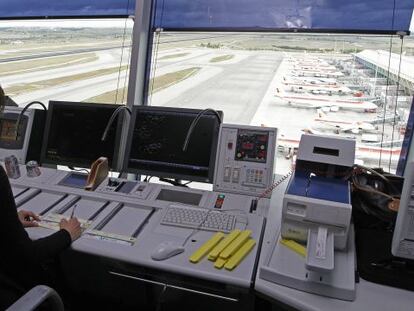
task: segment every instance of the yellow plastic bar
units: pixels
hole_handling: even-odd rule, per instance
[[[217,258],[217,260],[215,262],[214,267],[218,269],[222,269],[227,261],[227,260],[221,258]]]
[[[252,250],[256,243],[254,239],[250,239],[245,243],[244,243],[242,247],[225,263],[224,267],[228,270],[232,270],[239,265],[242,260],[246,257],[251,250]]]
[[[208,259],[215,262],[221,252],[241,233],[241,230],[237,229],[236,229],[232,231],[209,253]]]
[[[251,230],[244,230],[220,253],[219,257],[225,259],[227,259],[235,253],[249,238],[252,232]]]
[[[307,253],[306,247],[298,243],[293,240],[285,239],[280,239],[280,243],[288,248],[292,250],[303,257],[307,258],[306,257],[306,253]]]
[[[224,236],[224,233],[220,232],[218,232],[214,235],[206,242],[191,255],[189,259],[191,263],[197,263],[215,247],[220,241]]]

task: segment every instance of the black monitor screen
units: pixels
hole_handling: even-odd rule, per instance
[[[64,165],[82,167],[90,167],[95,160],[102,156],[107,157],[111,166],[113,161],[115,164],[114,155],[116,151],[118,120],[114,120],[105,141],[100,141],[108,121],[118,105],[75,102],[51,101],[50,100],[46,124],[43,148],[42,149],[42,162],[52,164]]]
[[[212,182],[213,176],[220,123],[214,113],[210,112],[204,114],[195,127],[189,141],[187,150],[183,151],[183,145],[189,128],[193,120],[201,110],[177,108],[159,107],[139,106],[134,108],[131,126],[128,141],[125,164],[127,171],[148,175],[204,182]]]

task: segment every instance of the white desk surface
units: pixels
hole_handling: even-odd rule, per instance
[[[278,301],[300,310],[325,310],[329,311],[356,310],[364,310],[387,311],[391,310],[406,311],[414,311],[414,292],[391,287],[377,284],[361,279],[356,285],[356,299],[352,302],[325,297],[305,292],[290,288],[261,279],[258,272],[256,275],[255,287],[256,291],[272,300]],[[273,191],[273,195],[267,217],[266,229],[261,252],[259,267],[263,264],[271,245],[268,241],[274,241],[274,238],[278,236],[280,228],[283,195],[287,184],[286,182]]]
[[[333,310],[337,311],[348,310],[387,310],[410,311],[414,310],[414,292],[381,285],[366,281],[362,279],[356,285],[356,300],[352,302],[330,298],[308,293],[280,285],[261,279],[257,272],[255,282],[255,290],[263,296],[301,310]],[[149,258],[148,252],[146,250],[154,240],[148,236],[154,236],[155,216],[147,228],[152,226],[152,230],[144,230],[139,238],[143,243],[139,243],[137,248],[133,247],[125,247],[121,245],[115,245],[104,247],[105,242],[80,239],[73,244],[74,248],[80,250],[116,258],[122,259],[128,262],[136,262],[145,266],[150,266],[191,275],[198,274],[200,278],[226,282],[230,284],[236,284],[242,287],[249,287],[251,270],[245,266],[253,266],[253,261],[245,260],[243,272],[238,271],[231,273],[218,273],[209,267],[204,267],[205,263],[195,271],[187,261],[182,259],[188,257],[195,246],[191,247],[186,253],[161,263],[152,262]],[[283,196],[287,182],[274,189],[267,217],[266,228],[258,268],[262,265],[271,246],[271,243],[279,233]],[[47,184],[59,177],[59,171],[42,168],[43,172],[42,177],[33,179],[23,178],[25,182],[12,181],[13,184],[49,188],[63,188],[62,186],[48,187]],[[136,199],[123,198],[124,203],[138,203]],[[109,199],[112,195],[99,193],[99,197]],[[38,228],[45,235],[49,234],[50,230]],[[254,226],[259,225],[253,220],[249,223]],[[266,211],[258,214],[264,215]]]
[[[150,256],[155,247],[164,241],[173,241],[180,244],[195,230],[188,228],[184,228],[160,225],[162,207],[168,203],[153,199],[143,200],[132,197],[121,196],[113,193],[101,193],[63,186],[55,184],[68,173],[52,169],[41,168],[43,174],[35,178],[26,177],[25,167],[21,167],[22,177],[11,181],[12,186],[19,188],[27,188],[40,189],[50,196],[56,194],[63,197],[66,193],[69,197],[60,202],[45,214],[52,213],[72,197],[80,197],[86,201],[112,202],[92,222],[91,229],[102,221],[113,209],[119,203],[138,209],[142,207],[154,209],[154,213],[146,220],[142,230],[139,234],[134,245],[128,245],[92,238],[85,233],[70,246],[75,250],[82,252],[126,262],[140,266],[149,267],[207,280],[240,287],[246,289],[250,289],[254,276],[256,259],[258,255],[258,245],[254,248],[238,267],[231,271],[215,268],[213,263],[205,258],[197,264],[190,263],[189,258],[200,246],[210,239],[214,232],[201,230],[197,231],[186,243],[184,252],[175,256],[162,261],[155,261]],[[252,239],[260,240],[264,222],[264,217],[243,211],[236,215],[237,221],[236,227],[242,229],[252,229]],[[51,229],[37,227],[26,229],[32,238],[40,238],[53,233]],[[134,228],[134,219],[121,213],[115,217],[123,217],[117,221],[117,228],[126,229],[121,226]],[[228,194],[227,201],[237,200],[233,204],[239,209],[242,202],[248,207],[250,203],[248,197]],[[212,207],[214,202],[210,200],[215,197],[212,192],[206,192],[210,201],[204,204]],[[35,197],[35,206],[46,206],[45,202],[40,202],[42,198]],[[163,186],[167,189],[174,189],[173,186]],[[226,205],[224,205],[222,211],[226,211]],[[31,198],[26,203],[30,206]]]

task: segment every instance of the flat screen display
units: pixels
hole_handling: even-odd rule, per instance
[[[190,126],[192,122],[201,110],[177,108],[140,106],[134,108],[127,149],[126,158],[124,162],[127,171],[148,175],[204,182],[211,182],[213,178],[215,161],[220,123],[214,113],[210,112],[203,115],[195,127],[189,141],[187,150],[183,152],[183,144]]]
[[[100,157],[107,157],[110,167],[113,163],[115,151],[117,149],[118,121],[116,118],[108,132],[105,142],[101,140],[103,134],[107,125],[108,121],[118,105],[72,102],[54,101],[50,101],[47,118],[42,156],[43,163],[81,167],[90,167],[93,162]]]

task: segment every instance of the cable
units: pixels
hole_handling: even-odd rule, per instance
[[[89,174],[89,170],[85,169],[86,168],[76,169],[72,166],[68,166],[69,169],[76,172],[81,172],[83,171],[87,173],[88,174]]]
[[[160,181],[172,184],[172,185],[182,187],[187,187],[186,184],[182,184],[182,183],[176,180],[173,180],[165,178],[160,177],[159,180]]]
[[[404,36],[401,36],[401,43],[399,59],[399,65],[397,79],[396,98],[394,106],[394,117],[392,127],[392,133],[390,150],[390,154],[388,167],[388,171],[391,171],[391,162],[393,153],[392,152],[393,145],[394,139],[394,133],[396,121],[397,110],[398,102],[398,98],[400,82],[401,65],[404,40]]]
[[[166,291],[167,293],[168,285],[164,283],[164,285],[161,293],[160,293],[156,308],[154,309],[157,311],[161,310],[162,305],[164,301],[164,298]]]
[[[132,49],[132,45],[128,45],[130,46],[129,50],[127,66],[126,67],[126,71],[123,88],[122,99],[122,103],[126,102],[128,100],[124,98],[127,96],[127,87],[129,75],[129,71],[131,59]],[[134,18],[133,21],[135,22]]]
[[[284,180],[291,176],[294,171],[292,170],[291,170],[276,181],[269,187],[262,192],[257,198],[257,202],[258,201],[263,198],[270,194],[273,190],[281,184],[282,184]]]
[[[198,113],[196,117],[193,120],[190,126],[185,139],[182,150],[183,150],[184,153],[187,149],[190,138],[193,132],[195,127],[198,123],[200,119],[205,113],[209,112],[213,112],[221,125],[222,121],[220,114],[215,110],[211,108],[206,108]]]
[[[384,137],[385,123],[386,115],[386,111],[388,92],[390,71],[391,61],[392,48],[393,42],[393,38],[391,34],[390,39],[390,45],[389,54],[388,65],[387,80],[385,94],[385,100],[383,112],[382,132],[381,137],[380,151],[379,162],[379,167],[381,167],[382,157],[382,152]],[[394,28],[395,12],[396,4],[396,0],[394,0],[393,3],[393,10],[392,25],[392,29]]]
[[[18,131],[21,121],[21,119],[23,115],[29,107],[35,104],[37,104],[41,105],[44,110],[47,111],[47,109],[45,105],[39,101],[35,101],[31,102],[24,107],[20,113],[16,121],[15,126],[16,132],[15,139],[17,142],[19,135],[19,131]]]
[[[120,80],[121,70],[123,58],[124,50],[125,46],[126,28],[128,19],[126,18],[125,20],[123,32],[123,40],[121,49],[120,66],[119,64],[118,75],[117,86],[115,96],[115,105],[117,102],[119,90]],[[127,1],[126,10],[127,15],[128,13],[130,0]]]
[[[150,88],[149,86],[150,91],[147,98],[149,102],[149,104],[151,104],[154,87],[155,81],[155,76],[156,68],[158,61],[158,52],[160,44],[160,34],[162,30],[162,26],[164,11],[165,0],[163,0],[161,9],[160,26],[160,27],[156,29],[155,33],[157,34],[157,39],[155,45],[155,49],[153,49],[154,55],[155,53],[155,58],[153,62],[151,62],[152,68],[150,69],[150,73],[152,73],[152,79],[150,76],[150,81],[151,83]],[[158,0],[155,5],[156,7],[158,2]]]
[[[104,131],[102,136],[101,141],[105,141],[106,139],[106,137],[110,127],[112,124],[115,118],[121,110],[126,110],[131,116],[132,114],[131,109],[128,107],[124,105],[116,108],[114,112],[112,114],[110,118]]]

